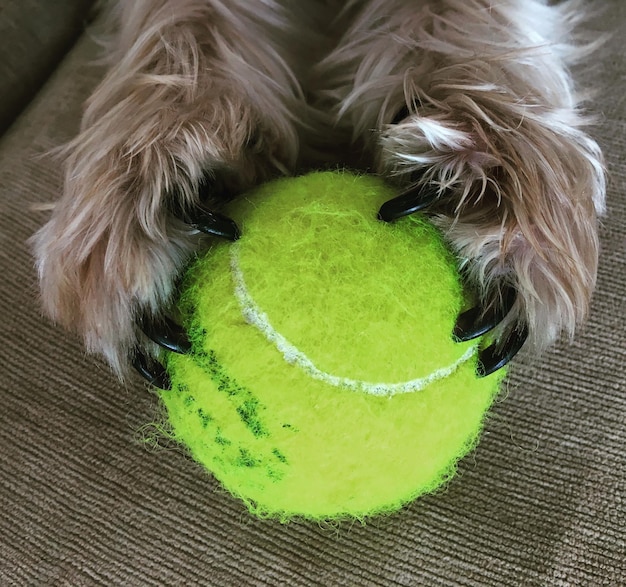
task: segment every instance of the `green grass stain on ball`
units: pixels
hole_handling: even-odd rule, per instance
[[[476,346],[452,342],[451,333],[464,300],[455,261],[437,231],[422,217],[408,217],[389,225],[376,219],[380,205],[395,195],[379,178],[339,172],[322,172],[267,183],[232,204],[227,213],[239,223],[243,236],[237,243],[218,243],[192,265],[186,276],[179,305],[194,349],[190,355],[170,354],[166,360],[173,390],[160,393],[175,438],[255,515],[286,521],[295,517],[319,520],[358,518],[393,511],[442,485],[453,476],[458,460],[474,447],[488,409],[496,395],[502,374],[476,378]]]

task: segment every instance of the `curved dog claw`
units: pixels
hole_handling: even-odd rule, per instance
[[[181,354],[187,354],[191,349],[191,344],[183,328],[168,317],[164,316],[158,320],[149,321],[145,320],[141,322],[141,327],[144,333],[155,343],[167,350]]]
[[[474,307],[460,314],[454,327],[453,336],[457,342],[465,342],[476,338],[495,328],[509,313],[513,307],[517,297],[516,291],[512,286],[508,286],[503,289],[500,303],[492,304],[486,311],[480,306]]]
[[[164,366],[158,362],[149,358],[139,349],[135,347],[131,360],[133,366],[139,374],[151,384],[160,389],[167,390],[171,390],[171,381]]]
[[[505,341],[499,345],[495,343],[479,352],[477,374],[480,377],[485,377],[493,373],[508,364],[523,346],[528,336],[528,329],[525,325],[522,329],[515,328],[510,331]]]
[[[188,353],[192,348],[184,329],[168,317],[163,317],[158,320],[141,320],[140,325],[142,330],[153,342],[170,351],[182,354]],[[154,386],[166,390],[171,389],[171,381],[164,366],[144,353],[137,346],[132,353],[131,363],[141,376]]]
[[[202,210],[197,214],[188,222],[192,227],[206,234],[221,237],[234,242],[240,238],[241,233],[236,223],[228,217],[213,211]]]
[[[384,203],[381,207],[378,214],[378,218],[386,222],[390,222],[430,207],[441,195],[438,187],[431,185],[419,185],[421,186],[411,188],[398,196]]]
[[[180,199],[174,199],[171,203],[171,211],[175,216],[195,229],[206,234],[223,238],[234,241],[240,238],[241,233],[236,223],[231,219],[224,215],[209,209],[206,202],[212,197],[218,197],[223,200],[227,200],[224,188],[217,179],[209,180],[205,178],[198,187],[198,195],[201,203],[196,208],[191,210],[185,207]]]

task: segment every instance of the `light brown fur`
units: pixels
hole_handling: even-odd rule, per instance
[[[175,279],[190,254],[207,243],[169,212],[174,199],[191,209],[197,202],[197,187],[205,174],[222,176],[234,193],[275,174],[287,174],[318,163],[307,155],[337,144],[359,152],[362,163],[403,187],[417,171],[421,182],[437,185],[449,203],[434,216],[459,254],[471,284],[487,302],[505,284],[513,284],[521,295],[500,331],[514,323],[527,324],[536,347],[548,345],[563,331],[571,335],[586,316],[595,282],[598,255],[597,216],[604,211],[604,174],[600,149],[584,130],[587,124],[569,68],[592,48],[577,41],[575,33],[584,12],[578,0],[549,7],[543,0],[356,0],[345,3],[330,1],[137,0],[119,3],[112,14],[120,26],[107,51],[111,70],[87,103],[80,135],[68,146],[65,190],[49,221],[34,238],[44,310],[56,321],[82,335],[89,350],[103,354],[121,377],[126,373],[128,352],[144,337],[135,324],[143,314],[157,314],[171,302]],[[411,115],[398,124],[389,124],[403,104],[409,104]]]

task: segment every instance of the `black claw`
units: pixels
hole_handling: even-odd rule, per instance
[[[485,377],[493,373],[508,364],[523,346],[528,336],[528,328],[524,326],[522,329],[513,329],[509,334],[507,338],[501,346],[495,343],[480,352],[478,357],[477,374],[480,377]]]
[[[187,354],[191,349],[191,345],[183,328],[168,317],[163,317],[156,320],[142,320],[140,325],[144,333],[153,341],[167,350],[181,354]]]
[[[236,223],[228,217],[213,211],[203,210],[193,217],[188,223],[194,228],[204,233],[224,238],[228,240],[235,241],[240,239],[241,233]]]
[[[454,327],[453,336],[457,342],[465,342],[479,337],[496,327],[506,317],[513,307],[517,296],[516,291],[512,286],[508,286],[502,290],[501,303],[496,303],[489,307],[485,312],[482,307],[477,306],[460,314]]]
[[[158,362],[147,357],[143,352],[136,348],[133,353],[131,361],[133,366],[141,376],[154,386],[167,391],[171,389],[171,382],[164,366]]]
[[[439,197],[440,193],[437,187],[430,185],[423,185],[416,189],[413,188],[398,196],[384,203],[381,207],[378,214],[378,218],[386,222],[390,222],[422,210],[432,205]]]
[[[210,181],[204,179],[198,187],[198,194],[201,204],[193,210],[187,209],[183,204],[181,198],[174,198],[170,204],[172,213],[177,217],[194,228],[204,233],[234,241],[240,238],[240,230],[233,220],[217,212],[205,208],[207,200],[218,198],[223,201],[227,200],[225,189],[215,178]]]

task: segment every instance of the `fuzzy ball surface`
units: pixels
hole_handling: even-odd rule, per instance
[[[357,518],[393,511],[444,484],[454,474],[458,460],[475,445],[487,412],[497,392],[502,374],[476,378],[476,344],[453,342],[451,334],[464,298],[454,259],[436,229],[421,217],[408,217],[389,225],[376,219],[380,205],[395,195],[380,179],[343,172],[320,172],[267,183],[232,204],[227,213],[241,226],[243,236],[235,243],[218,243],[192,265],[185,278],[180,306],[193,347],[191,355],[171,355],[166,359],[173,389],[161,392],[173,436],[234,495],[243,500],[253,514],[285,520],[297,517],[319,520]]]

